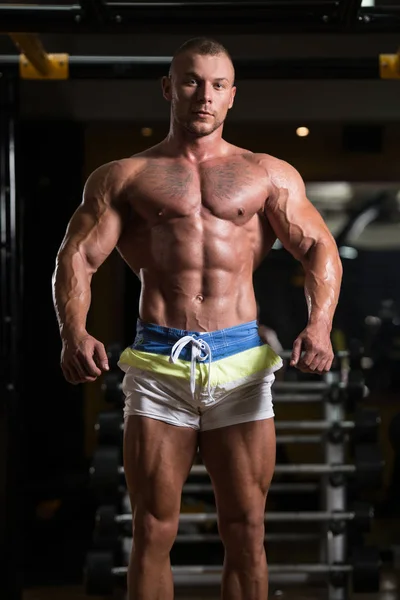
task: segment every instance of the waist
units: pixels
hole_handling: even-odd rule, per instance
[[[143,321],[142,319],[138,319],[137,324],[135,340],[131,347],[133,350],[166,355],[170,354],[173,346],[177,341],[186,336],[190,336],[197,340],[204,340],[211,348],[213,360],[218,360],[255,347],[265,345],[258,333],[258,325],[256,320],[231,327],[208,332],[204,332],[167,327]],[[191,350],[190,346],[183,349],[181,357],[184,360],[190,360]]]
[[[142,281],[139,318],[145,323],[161,323],[182,330],[195,330],[199,327],[198,323],[202,323],[201,329],[210,331],[230,327],[249,322],[256,318],[256,303],[251,272],[237,274],[220,272],[214,272],[211,268],[204,271],[193,271],[188,272],[177,269],[173,274],[147,270],[140,272]]]

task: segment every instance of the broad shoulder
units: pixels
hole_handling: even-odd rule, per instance
[[[259,153],[260,154],[255,154],[260,165],[264,167],[273,185],[281,189],[304,189],[304,181],[298,170],[290,163],[277,157],[271,155]]]
[[[114,196],[121,193],[132,178],[136,176],[145,165],[146,159],[140,155],[135,155],[128,158],[117,159],[100,165],[91,172],[86,180],[84,187],[84,192],[85,196],[98,195],[109,195]]]
[[[269,178],[272,184],[278,187],[298,186],[304,184],[301,175],[295,167],[286,161],[274,156],[264,153],[258,153],[242,148],[236,147],[232,147],[232,155],[239,155],[246,160],[261,167]]]

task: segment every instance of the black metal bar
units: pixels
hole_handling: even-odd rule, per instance
[[[19,455],[21,443],[20,390],[21,381],[17,369],[20,357],[22,273],[20,221],[21,217],[17,195],[15,153],[16,137],[18,80],[2,76],[0,80],[0,206],[1,228],[1,372],[0,399],[1,460],[0,473],[5,485],[0,485],[0,535],[6,551],[2,561],[4,568],[2,580],[2,587],[5,597],[11,600],[20,600],[22,596],[22,560],[21,529],[23,524],[21,518],[21,479]]]
[[[237,80],[260,79],[379,79],[379,62],[378,57],[366,58],[341,58],[277,59],[234,58]],[[141,56],[70,56],[69,61],[69,71],[71,79],[103,79],[154,80],[167,74],[171,58],[164,56],[157,57]],[[4,69],[16,69],[19,62],[18,56],[0,55],[0,67]]]
[[[306,494],[310,493],[312,494],[316,493],[321,489],[318,483],[304,483],[300,482],[296,483],[289,483],[285,482],[281,483],[276,483],[274,482],[270,484],[269,493],[288,494]],[[214,489],[212,484],[202,483],[186,483],[183,488],[183,494],[200,493],[213,493]]]
[[[289,14],[299,14],[304,18],[308,15],[317,12],[326,14],[327,11],[337,8],[340,4],[340,0],[318,0],[301,2],[290,0],[251,0],[247,2],[244,0],[214,0],[170,2],[171,1],[141,2],[124,2],[119,0],[111,2],[103,2],[103,4],[113,10],[137,10],[145,8],[170,10],[183,9],[201,10],[213,8],[228,10],[234,9],[243,12],[254,9],[259,9],[270,14],[275,18],[281,19],[285,21],[289,20],[288,10],[293,11]]]
[[[360,9],[358,19],[355,25],[354,31],[370,33],[373,32],[391,32],[395,33],[400,32],[400,6],[383,6],[379,7],[365,7]]]
[[[116,32],[165,33],[167,26],[169,33],[214,34],[261,32],[289,33],[336,32],[344,30],[359,32],[400,32],[400,20],[399,7],[359,8],[360,0],[349,0],[347,6],[338,0],[321,0],[301,2],[290,0],[255,2],[214,1],[192,2],[106,2],[102,0],[85,0],[85,5],[30,5],[0,4],[0,23],[3,31],[52,33],[85,32],[99,33]]]
[[[216,32],[223,33],[232,32],[232,26],[237,33],[244,33],[244,27],[249,31],[276,31],[277,26],[282,32],[291,31],[327,31],[337,20],[337,11],[339,0],[308,1],[303,3],[286,0],[269,2],[253,1],[234,2],[230,1],[200,2],[148,2],[126,3],[108,3],[99,1],[108,11],[108,18],[102,24],[77,4],[70,6],[32,6],[0,5],[0,20],[3,30],[31,32],[35,31],[42,32],[92,31],[96,32],[119,31],[131,32],[138,31],[142,33],[160,31],[165,32],[168,26],[168,33],[187,31],[190,27],[191,34]]]
[[[105,1],[101,0],[81,0],[80,3],[84,11],[85,15],[85,19],[92,23],[104,24],[108,20],[110,20],[111,16],[110,11],[108,5]]]
[[[344,29],[353,29],[357,22],[362,2],[362,0],[342,0],[341,5],[339,12],[340,18]]]
[[[160,25],[184,25],[191,24],[209,28],[242,24],[255,26],[255,20],[265,26],[284,26],[290,29],[297,30],[301,27],[327,26],[329,22],[333,21],[339,4],[338,0],[310,1],[302,3],[285,0],[280,2],[262,1],[237,2],[216,0],[212,2],[208,1],[196,2],[111,2],[105,3],[110,12],[110,18],[119,26],[140,24],[148,28]]]
[[[2,31],[25,32],[56,32],[66,27],[67,30],[74,31],[83,21],[84,12],[79,4],[65,5],[36,5],[0,4],[0,20]]]

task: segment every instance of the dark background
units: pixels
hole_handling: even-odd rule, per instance
[[[18,371],[21,382],[19,456],[22,477],[19,485],[21,561],[25,587],[81,582],[85,553],[90,545],[96,501],[88,485],[89,464],[96,444],[94,427],[98,413],[107,407],[100,382],[75,388],[64,381],[59,366],[61,347],[51,294],[51,279],[56,254],[70,216],[79,203],[84,183],[91,170],[108,160],[128,156],[160,141],[168,131],[168,107],[162,100],[159,81],[72,81],[60,82],[21,82],[17,142],[18,186],[23,215],[22,224],[23,256],[22,342],[19,350]],[[310,197],[337,235],[343,225],[373,198],[382,195],[379,217],[359,235],[340,242],[357,250],[355,259],[343,258],[344,274],[342,292],[335,320],[335,329],[347,343],[354,338],[365,342],[367,317],[381,314],[383,301],[392,301],[385,340],[374,349],[377,367],[370,377],[372,405],[379,406],[382,415],[381,442],[386,461],[384,480],[375,497],[383,507],[392,497],[394,453],[388,439],[388,422],[399,409],[399,321],[394,315],[400,303],[399,259],[400,255],[399,192],[400,81],[337,81],[239,81],[237,101],[226,123],[225,136],[227,140],[255,151],[266,152],[291,162],[300,172],[310,190]],[[235,55],[259,57],[323,56],[362,57],[397,51],[398,34],[338,35],[309,34],[269,35],[215,35]],[[283,249],[275,249],[254,275],[262,322],[275,328],[284,347],[289,349],[306,320],[302,273],[297,262]],[[108,345],[116,341],[124,347],[134,339],[140,288],[138,280],[126,269],[117,253],[113,253],[93,279],[93,300],[89,316],[89,331]],[[42,35],[47,51],[94,55],[170,55],[189,35],[83,35],[67,33]],[[347,182],[350,192],[344,200],[330,197],[329,186],[335,182]],[[16,54],[16,49],[7,37],[0,38],[0,54]],[[310,136],[303,139],[295,135],[296,126],[309,126]],[[312,193],[312,183],[326,186],[326,194]],[[380,539],[393,543],[389,524]],[[152,128],[152,137],[142,136],[142,127]],[[301,418],[308,418],[306,407]],[[297,460],[308,460],[299,453]],[[388,201],[392,210],[384,210]]]

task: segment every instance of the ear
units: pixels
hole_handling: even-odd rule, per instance
[[[231,109],[234,103],[234,99],[236,94],[236,86],[233,86],[231,90],[231,95],[229,104],[228,109]]]
[[[164,76],[161,81],[162,85],[163,96],[167,101],[171,101],[171,78],[168,76]]]

